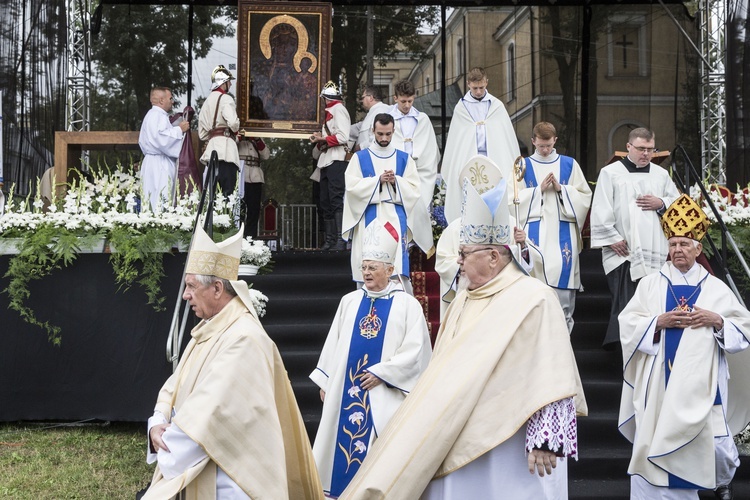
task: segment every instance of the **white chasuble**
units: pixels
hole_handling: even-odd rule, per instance
[[[369,450],[371,443],[385,428],[393,414],[414,387],[419,376],[428,364],[431,352],[428,330],[420,304],[397,284],[392,283],[382,292],[369,292],[364,288],[348,294],[342,298],[321,354],[318,365],[310,377],[325,393],[322,416],[313,451],[325,493],[334,498],[338,497],[356,473]],[[374,374],[383,382],[369,391],[361,388],[361,377],[367,372]]]
[[[579,290],[581,286],[579,267],[579,254],[582,248],[581,232],[591,203],[591,190],[577,162],[573,158],[557,154],[554,150],[546,159],[536,154],[525,159],[526,167],[523,183],[519,185],[519,214],[521,226],[525,231],[535,254],[532,275],[554,288]],[[563,189],[558,193],[553,188],[542,192],[539,183],[552,172]]]
[[[252,499],[321,499],[322,491],[305,428],[283,363],[275,345],[264,331],[254,310],[250,312],[240,297],[236,297],[209,321],[203,321],[191,331],[192,337],[175,372],[166,382],[160,391],[155,409],[167,421],[176,424],[185,435],[204,449],[206,457],[175,476],[166,479],[157,466],[149,489],[143,498],[147,500],[171,498],[184,489],[188,499],[214,498],[217,490],[217,467]]]
[[[362,258],[362,236],[366,226],[377,217],[383,224],[387,221],[400,230],[399,248],[394,262],[395,274],[409,276],[408,244],[413,241],[430,257],[433,250],[432,231],[427,207],[420,202],[420,180],[414,161],[404,152],[390,146],[385,148],[375,145],[366,150],[357,152],[349,162],[345,175],[346,190],[344,200],[344,210],[342,228],[343,238],[352,242],[351,259],[353,281],[363,281],[361,270]],[[389,183],[381,184],[380,177],[385,170],[394,170],[396,178],[395,185]]]
[[[489,109],[485,118],[479,122],[473,119],[464,102],[473,98],[466,96],[456,104],[453,115],[441,166],[441,173],[446,185],[445,214],[446,220],[451,221],[461,217],[462,189],[459,174],[466,164],[468,160],[479,153],[477,146],[477,132],[482,127],[486,135],[487,156],[500,168],[504,179],[510,179],[514,161],[520,154],[517,137],[505,107],[501,101],[488,93],[486,97],[491,99]]]
[[[749,417],[750,400],[747,387],[750,383],[750,354],[746,350],[750,336],[750,313],[742,307],[727,287],[697,263],[684,275],[674,268],[671,263],[666,263],[660,272],[647,276],[639,283],[634,297],[619,316],[624,368],[624,377],[619,422],[620,431],[633,445],[633,453],[628,471],[632,475],[640,475],[654,488],[697,489],[713,489],[716,485],[715,439],[740,432]],[[690,309],[694,306],[720,314],[724,321],[723,331],[716,332],[712,327],[661,330],[655,339],[655,327],[658,315],[678,307]],[[725,420],[725,412],[734,416],[735,422]],[[732,372],[732,385],[727,383],[730,368]]]
[[[650,273],[658,271],[666,260],[669,248],[661,227],[660,216],[654,210],[643,210],[636,205],[636,198],[643,195],[652,195],[661,198],[666,208],[680,195],[666,170],[655,164],[650,164],[648,172],[631,172],[619,161],[602,168],[600,172],[593,198],[591,213],[591,248],[602,248],[603,265],[605,273],[610,272],[625,262],[630,261],[630,277],[634,282]],[[619,256],[607,246],[623,240],[627,242],[629,254],[626,258]]]
[[[515,265],[508,265],[491,281],[475,290],[460,291],[452,303],[439,332],[433,356],[428,367],[373,446],[366,460],[341,498],[361,500],[384,498],[391,500],[413,500],[419,498],[433,478],[443,477],[473,462],[512,438],[536,412],[548,405],[566,398],[575,398],[575,410],[586,415],[587,409],[564,317],[555,293],[540,281],[524,275]],[[527,460],[519,448],[519,454],[507,454],[526,465]],[[517,481],[538,481],[526,471]],[[534,371],[523,367],[535,366]]]

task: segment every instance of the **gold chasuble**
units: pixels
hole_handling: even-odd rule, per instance
[[[431,479],[446,475],[468,464],[513,436],[536,411],[553,402],[573,396],[578,415],[587,415],[587,408],[564,317],[555,293],[540,281],[525,275],[511,262],[494,279],[473,291],[461,291],[451,304],[441,328],[430,364],[372,448],[358,473],[340,498],[364,500],[413,500],[419,498]]]
[[[157,467],[145,499],[170,499],[184,489],[187,499],[214,499],[216,492],[216,466],[220,467],[252,499],[323,499],[322,490],[312,455],[307,434],[282,361],[275,345],[265,332],[253,309],[249,310],[240,297],[236,297],[209,321],[203,321],[192,330],[192,338],[175,372],[166,382],[159,394],[156,409],[204,449],[208,457],[171,480],[165,479]]]

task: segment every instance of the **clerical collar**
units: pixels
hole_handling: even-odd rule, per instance
[[[644,167],[639,167],[626,156],[620,161],[626,168],[630,173],[649,173],[650,169],[650,163]]]
[[[490,99],[490,95],[488,91],[485,91],[485,94],[480,98],[475,97],[471,92],[470,90],[464,98],[465,101],[469,96],[473,102],[478,102],[489,101]]]
[[[696,261],[691,268],[686,272],[684,273],[677,268],[673,263],[669,262],[669,268],[670,270],[668,280],[675,285],[685,285],[696,286],[704,277],[704,270],[707,274],[707,271]]]
[[[376,156],[382,158],[387,158],[391,156],[395,153],[395,147],[391,141],[388,146],[384,147],[380,146],[377,142],[374,141],[368,149]]]
[[[559,156],[554,148],[553,148],[551,152],[548,156],[544,157],[535,150],[534,154],[530,157],[535,161],[541,163],[552,163],[558,160]]]
[[[409,116],[417,118],[419,114],[419,112],[416,108],[412,106],[407,114],[402,113],[398,108],[397,105],[394,105],[396,113],[396,116],[393,118],[397,120]]]
[[[369,291],[364,285],[362,289],[366,296],[370,298],[375,298],[375,299],[389,296],[396,292],[403,291],[401,284],[393,281],[389,281],[388,285],[384,289],[380,291]]]

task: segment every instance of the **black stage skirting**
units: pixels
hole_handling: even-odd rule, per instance
[[[31,282],[29,303],[42,321],[47,320],[61,327],[61,346],[55,346],[48,341],[46,332],[22,321],[17,312],[7,309],[8,299],[7,294],[0,295],[0,421],[37,420],[57,420],[74,421],[88,419],[123,421],[145,421],[152,413],[158,390],[172,372],[171,363],[167,363],[165,350],[172,313],[186,254],[164,254],[163,259],[166,276],[161,280],[167,311],[157,313],[147,303],[144,291],[137,285],[126,291],[118,291],[114,281],[114,275],[106,254],[81,254],[70,267],[53,271],[49,277]],[[0,276],[5,274],[11,256],[3,255],[0,259]],[[7,288],[8,278],[0,278],[0,290]],[[186,341],[193,323],[186,330]]]

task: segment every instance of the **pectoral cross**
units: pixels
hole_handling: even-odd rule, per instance
[[[620,42],[615,42],[615,45],[621,45],[623,48],[623,68],[627,68],[627,47],[630,45],[634,45],[634,43],[632,42],[628,42],[627,39],[627,34],[623,34],[622,37],[622,41]]]
[[[673,310],[677,311],[690,312],[692,311],[692,308],[689,306],[688,301],[683,294],[680,298],[677,305]]]

